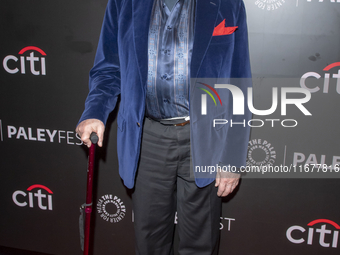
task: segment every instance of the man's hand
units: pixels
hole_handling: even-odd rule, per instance
[[[224,197],[233,192],[234,188],[235,189],[239,182],[240,176],[240,174],[231,172],[222,172],[218,171],[216,177],[215,187],[218,187],[218,190],[217,195],[221,197]]]
[[[98,141],[98,147],[102,147],[103,142],[103,138],[105,127],[102,121],[101,121],[97,119],[88,119],[83,121],[76,127],[76,131],[85,145],[89,147],[91,146],[90,135],[93,131],[94,132],[98,135],[99,140]]]

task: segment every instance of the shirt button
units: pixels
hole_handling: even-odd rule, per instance
[[[171,26],[167,26],[167,29],[170,30],[173,28]]]
[[[170,56],[171,54],[171,50],[169,49],[162,49],[163,54]]]
[[[168,75],[166,74],[165,74],[161,76],[161,79],[165,80],[163,79],[168,79]]]
[[[138,127],[140,127],[140,123],[138,121],[137,123]]]

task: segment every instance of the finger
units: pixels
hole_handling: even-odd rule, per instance
[[[239,179],[234,179],[231,183],[231,192],[233,192],[233,191],[237,186],[239,182]]]
[[[220,183],[220,179],[221,181],[220,176],[219,172],[217,172],[215,180],[215,187],[218,187]]]
[[[227,183],[223,182],[220,181],[218,188],[217,196],[218,194],[218,196],[222,196],[222,195],[224,192],[226,188],[226,184]]]
[[[79,136],[84,145],[88,145],[87,144],[89,141],[89,136],[88,136],[85,128],[84,127],[84,121],[80,123],[76,128],[76,132]]]
[[[75,130],[76,132],[79,136],[80,137],[81,137],[83,132],[82,131],[81,127],[80,126],[82,125],[79,124],[76,128]]]
[[[233,186],[233,190],[237,187],[239,183],[239,178],[238,180],[234,182]]]
[[[233,192],[234,190],[237,186],[239,182],[238,179],[237,181],[233,181],[232,183],[227,184],[227,186],[224,194],[222,194],[222,196],[226,196]]]
[[[95,130],[96,129],[91,126],[86,126],[82,135],[82,139],[85,145],[90,148],[92,143],[90,139],[91,133],[96,132]]]
[[[91,132],[87,131],[83,132],[83,133],[81,137],[82,142],[83,140],[84,145],[87,145],[85,146],[90,147],[92,143],[91,144],[90,136]]]
[[[225,197],[231,193],[232,191],[232,186],[229,184],[228,183],[225,187],[225,188],[222,194],[221,193],[221,197]]]
[[[97,129],[96,134],[97,132],[98,140],[98,146],[101,147],[103,146],[104,128],[101,126],[100,125]]]

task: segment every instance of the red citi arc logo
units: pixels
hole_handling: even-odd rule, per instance
[[[319,238],[319,245],[326,248],[332,247],[333,248],[337,248],[338,244],[340,226],[333,221],[326,219],[318,219],[314,220],[307,224],[308,228],[308,234],[300,234],[306,232],[306,230],[304,227],[295,225],[288,228],[286,232],[286,236],[289,241],[296,244],[301,244],[307,241],[307,245],[313,245],[317,238],[314,238],[317,234]],[[322,224],[321,227],[317,228],[318,224]],[[325,227],[328,225],[329,229]]]
[[[20,190],[15,191],[12,196],[13,201],[17,206],[22,207],[26,207],[27,205],[31,208],[33,208],[37,206],[42,210],[51,210],[53,209],[52,200],[52,196],[53,192],[48,188],[45,186],[38,184],[36,184],[31,186],[26,190],[29,192],[25,192]],[[39,189],[34,193],[32,191],[36,189]],[[42,190],[44,190],[44,193],[42,193]],[[28,194],[28,199],[26,198],[27,196]]]
[[[319,85],[320,86],[311,85],[310,79],[314,78],[319,79],[323,76],[318,73],[314,72],[308,72],[303,75],[302,76],[300,80],[300,86],[303,88],[307,89],[312,93],[318,92],[322,87],[322,93],[329,93],[329,90],[334,91],[334,87],[333,89],[332,86],[336,87],[336,90],[339,95],[340,93],[340,62],[336,62],[326,66],[323,70],[324,72],[325,70],[323,81],[323,85],[321,81]],[[332,73],[332,77],[330,72],[329,71],[337,66],[338,68],[337,73]],[[331,89],[330,87],[331,84]]]
[[[30,70],[30,72],[34,75],[46,75],[46,69],[45,58],[46,54],[44,51],[37,47],[33,46],[27,46],[29,47],[25,47],[19,51],[19,59],[17,56],[11,55],[6,56],[3,60],[3,66],[6,72],[10,73],[11,74],[15,74],[19,72],[19,70],[21,74],[26,74],[28,68],[26,68],[26,63],[29,62]],[[40,57],[34,55],[36,54],[37,52]],[[27,53],[29,53],[29,56],[27,56]],[[20,62],[19,60],[20,57]],[[40,66],[39,64],[40,61]]]

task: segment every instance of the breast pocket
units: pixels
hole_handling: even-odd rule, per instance
[[[225,44],[232,43],[234,40],[234,33],[232,34],[216,36],[213,36],[211,40],[211,44]]]

